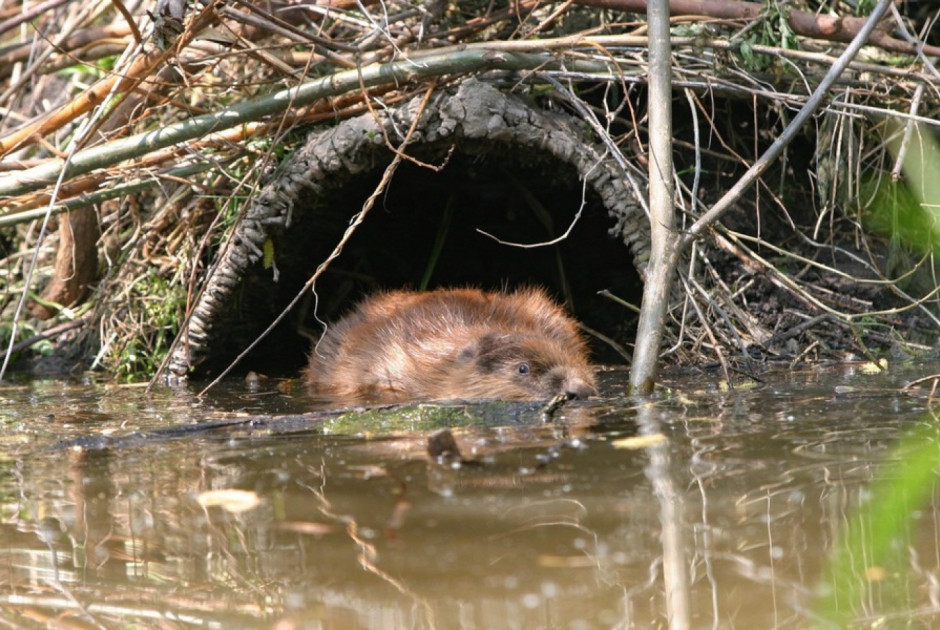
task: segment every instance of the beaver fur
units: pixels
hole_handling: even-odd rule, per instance
[[[530,400],[547,399],[559,394],[582,398],[596,392],[594,372],[588,358],[588,349],[574,321],[540,289],[528,288],[509,293],[473,289],[441,289],[429,292],[395,291],[376,294],[362,301],[350,314],[329,326],[311,353],[303,379],[319,394],[350,401],[377,401],[477,399]]]

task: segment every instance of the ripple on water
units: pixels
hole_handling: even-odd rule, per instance
[[[903,366],[880,376],[842,368],[767,375],[758,385],[724,392],[703,376],[668,382],[673,390],[651,402],[614,397],[567,406],[555,422],[542,423],[536,406],[420,406],[341,414],[314,411],[315,403],[280,381],[232,382],[200,399],[193,391],[42,381],[1,388],[4,450],[0,458],[0,551],[6,569],[0,597],[14,624],[34,625],[35,616],[85,615],[98,624],[155,626],[180,618],[218,627],[400,627],[655,627],[666,623],[664,557],[682,557],[697,627],[805,627],[811,623],[814,593],[833,543],[861,504],[900,435],[924,420],[924,398],[897,393],[915,368]],[[877,575],[888,596],[851,603],[873,615],[923,612],[930,603],[932,581],[940,574],[936,499],[921,509],[901,566]],[[449,426],[461,457],[438,463],[427,456],[427,437],[442,424]],[[620,391],[623,374],[603,376],[605,392]],[[669,556],[666,544],[679,544],[680,554]]]

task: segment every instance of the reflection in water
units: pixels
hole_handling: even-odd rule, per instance
[[[659,501],[661,530],[663,586],[665,593],[665,609],[668,626],[671,630],[684,630],[690,627],[691,617],[690,595],[691,585],[689,574],[685,510],[685,499],[676,486],[676,482],[685,475],[675,467],[670,445],[666,440],[657,440],[648,447],[649,464],[646,469],[646,475],[651,482],[654,497]],[[658,413],[651,404],[639,407],[637,420],[645,437],[662,436]]]
[[[426,412],[409,410],[405,424],[361,418],[362,434],[318,415],[291,416],[289,422],[236,421],[244,413],[297,414],[310,402],[278,392],[217,392],[206,402],[175,392],[39,383],[0,390],[6,449],[0,464],[0,606],[9,625],[39,628],[51,623],[80,627],[473,628],[666,628],[668,611],[682,611],[692,628],[802,628],[815,624],[815,596],[828,555],[851,518],[869,498],[869,490],[898,437],[925,417],[922,400],[895,392],[915,374],[847,375],[842,371],[782,375],[772,384],[735,392],[703,391],[698,384],[676,382],[674,394],[652,404],[593,402],[566,407],[557,423],[541,424],[534,413],[515,407],[479,419],[473,406],[451,408],[452,434],[463,460],[427,457]],[[897,554],[904,557],[900,567],[867,566],[864,600],[842,603],[862,623],[923,621],[940,612],[938,500],[932,495]],[[164,429],[221,420],[213,431],[174,432]],[[664,441],[637,442],[623,439],[649,432],[662,433]],[[685,600],[666,599],[667,583]],[[76,442],[74,438],[90,435],[110,437]]]

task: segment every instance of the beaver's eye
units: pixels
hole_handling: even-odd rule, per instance
[[[518,365],[517,370],[518,374],[522,375],[526,375],[530,373],[530,368],[528,364],[526,363],[522,363]]]

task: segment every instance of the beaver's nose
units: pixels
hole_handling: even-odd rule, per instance
[[[595,387],[590,383],[584,380],[576,378],[568,378],[563,385],[562,391],[571,398],[578,398],[582,399],[597,393]]]

